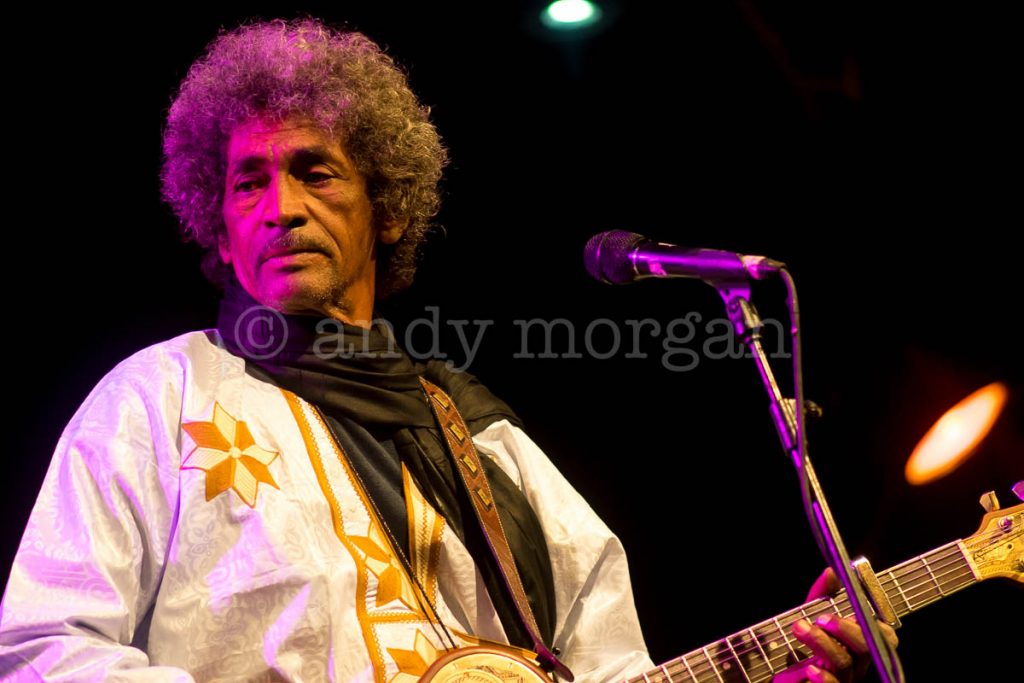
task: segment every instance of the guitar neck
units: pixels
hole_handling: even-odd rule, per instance
[[[815,600],[665,663],[646,674],[630,679],[628,683],[679,683],[695,681],[726,683],[755,683],[766,681],[798,660],[809,658],[813,653],[791,636],[793,624],[803,617],[813,622],[820,616],[828,613],[845,617],[855,613],[844,590],[832,597]],[[976,572],[969,561],[961,541],[956,541],[881,572],[877,577],[895,612],[902,617],[977,582]]]

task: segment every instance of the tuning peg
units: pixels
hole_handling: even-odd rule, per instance
[[[1018,500],[1024,501],[1024,480],[1023,480],[1016,483],[1012,488],[1013,493],[1017,496]]]
[[[996,510],[1001,509],[998,500],[994,491],[989,491],[982,495],[979,502],[986,511],[990,513]]]

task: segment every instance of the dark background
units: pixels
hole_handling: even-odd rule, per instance
[[[653,659],[660,662],[798,604],[822,566],[800,507],[794,476],[776,441],[752,360],[707,357],[724,346],[702,330],[686,346],[701,355],[695,369],[670,371],[664,331],[641,344],[648,358],[627,358],[630,319],[720,318],[723,310],[713,289],[691,281],[659,281],[612,289],[586,277],[581,250],[589,235],[608,229],[627,229],[667,242],[769,255],[789,263],[802,295],[807,395],[826,410],[812,433],[813,454],[851,553],[867,555],[879,570],[976,530],[981,492],[995,488],[1009,505],[1009,485],[1022,478],[1024,365],[1019,357],[1019,111],[1011,106],[1020,82],[1008,17],[977,8],[864,8],[861,3],[620,3],[609,10],[616,22],[579,43],[541,37],[534,2],[486,3],[469,10],[378,2],[289,5],[254,4],[238,11],[163,6],[141,15],[55,12],[40,24],[15,25],[7,98],[15,192],[7,197],[11,320],[8,331],[13,443],[5,459],[0,567],[6,573],[59,433],[89,389],[117,362],[142,346],[215,322],[216,294],[198,271],[198,251],[178,239],[175,220],[160,202],[157,181],[162,120],[179,78],[217,30],[246,18],[312,13],[369,33],[405,67],[451,150],[440,233],[428,246],[416,289],[384,311],[401,325],[438,307],[441,319],[493,319],[470,369],[518,410],[532,435],[621,538],[630,557],[637,604]],[[991,581],[906,618],[900,651],[910,680],[1007,680],[1019,645],[1020,587]],[[906,485],[901,469],[913,445],[947,406],[995,379],[1011,387],[1009,407],[975,457],[951,476],[922,488]],[[514,319],[572,320],[580,358],[514,358],[523,343]],[[623,332],[622,349],[606,360],[587,351],[583,333],[595,318],[609,319]],[[784,293],[776,282],[756,286],[755,299],[765,318],[781,319]],[[598,353],[612,348],[606,323],[592,341]],[[457,340],[448,331],[440,343],[459,363]]]

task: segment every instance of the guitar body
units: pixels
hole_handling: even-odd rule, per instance
[[[551,679],[542,669],[515,653],[494,647],[478,646],[456,650],[435,661],[421,678],[419,683],[551,683]]]

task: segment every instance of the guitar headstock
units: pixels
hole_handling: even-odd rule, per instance
[[[1000,509],[993,493],[987,493],[982,498],[982,503],[989,512],[985,514],[977,532],[962,541],[969,561],[979,580],[997,577],[1009,578],[1024,584],[1024,503],[1008,508]],[[1015,492],[1022,486],[1018,482]]]

